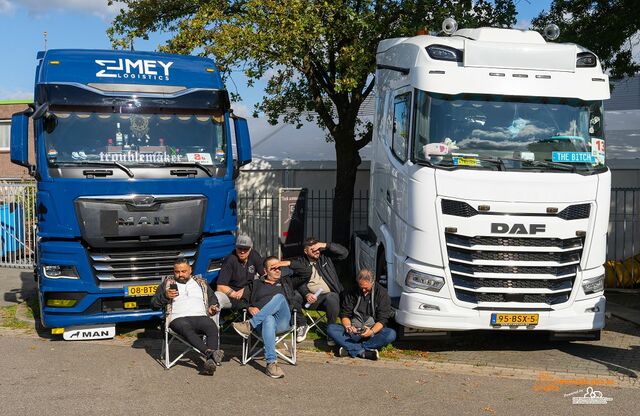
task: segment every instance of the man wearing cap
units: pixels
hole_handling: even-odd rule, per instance
[[[250,237],[244,233],[237,236],[235,250],[228,256],[224,260],[217,280],[216,295],[222,308],[227,309],[231,308],[237,310],[242,308],[240,300],[244,294],[244,290],[248,283],[257,277],[264,274],[263,260],[259,253],[252,249],[253,243]]]

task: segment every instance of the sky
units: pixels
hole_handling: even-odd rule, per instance
[[[44,32],[47,32],[47,48],[111,49],[106,31],[114,17],[118,12],[118,8],[107,5],[107,0],[0,0],[0,54],[3,58],[0,67],[0,100],[21,99],[32,99],[33,95],[32,91],[36,64],[36,52],[44,49]],[[242,102],[234,103],[235,112],[246,116],[263,95],[265,81],[257,82],[253,88],[246,88],[246,80],[241,73],[233,73],[233,82],[227,82],[227,88],[231,91],[238,91],[243,98]],[[548,9],[551,0],[516,0],[518,15],[517,28],[526,28],[532,19],[544,9]],[[149,42],[137,38],[134,44],[136,50],[153,50],[169,38],[169,33],[151,35]]]

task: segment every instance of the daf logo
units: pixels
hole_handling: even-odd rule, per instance
[[[532,224],[528,225],[528,227],[524,224],[515,224],[511,225],[504,223],[491,223],[491,233],[500,234],[517,234],[532,235],[546,231],[546,224]]]
[[[151,226],[168,225],[170,224],[170,220],[168,216],[150,216],[142,216],[138,218],[131,216],[125,218],[119,217],[117,220],[117,224],[120,226],[141,226],[146,225]]]

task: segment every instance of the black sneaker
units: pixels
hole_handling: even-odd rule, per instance
[[[369,350],[370,349],[365,349],[361,354],[360,352],[359,357],[362,358],[372,360],[378,360],[379,358],[379,353],[377,349],[373,349]]]
[[[348,351],[343,347],[340,347],[338,351],[338,356],[341,357],[348,357],[349,355]]]
[[[205,362],[203,374],[213,376],[216,369],[216,364],[213,359],[214,358],[207,358]]]

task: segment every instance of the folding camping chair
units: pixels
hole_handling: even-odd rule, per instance
[[[279,357],[291,364],[296,366],[297,354],[297,345],[296,340],[297,328],[296,324],[297,310],[294,308],[292,319],[293,325],[286,331],[276,335],[276,352]],[[263,340],[261,334],[253,329],[248,338],[243,337],[242,348],[242,360],[241,364],[245,365],[264,352]],[[245,308],[243,315],[243,320],[247,320],[247,312]],[[280,343],[284,346],[284,351],[277,348]],[[290,341],[288,346],[286,342],[288,337]]]
[[[216,316],[219,318],[215,321],[218,325],[220,332],[225,332],[231,328],[234,322],[240,322],[243,317],[243,310],[226,309],[222,309]],[[224,314],[224,317],[220,316]]]
[[[171,329],[166,319],[165,319],[163,324],[164,328],[164,338],[160,358],[166,370],[170,369],[173,366],[189,352],[194,351],[200,355],[205,356],[204,352],[199,350],[188,342],[188,341]],[[182,352],[175,358],[171,361],[171,347],[174,342],[180,343],[182,346]],[[219,350],[220,334],[220,328],[218,325],[218,348]],[[206,343],[206,335],[203,335],[203,339]]]
[[[326,312],[318,309],[303,309],[303,313],[306,318],[307,322],[308,331],[315,327],[317,332],[320,332],[326,339],[327,333],[318,325],[324,321],[325,326],[328,326],[327,318],[326,316]],[[312,316],[311,312],[315,312],[316,317]]]

